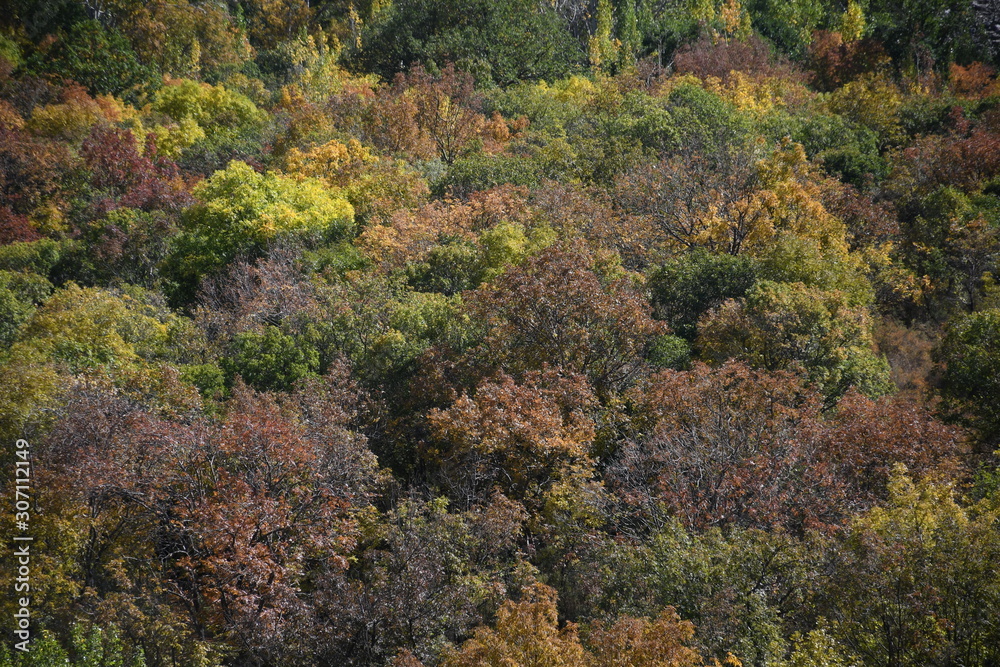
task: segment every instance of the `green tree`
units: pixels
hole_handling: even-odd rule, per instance
[[[317,373],[320,368],[320,356],[318,350],[301,336],[288,335],[275,326],[267,326],[262,333],[246,332],[238,335],[232,344],[232,354],[223,359],[223,366],[229,376],[230,382],[238,375],[255,389],[289,391],[294,383],[303,378]]]
[[[363,69],[376,72],[388,80],[397,72],[419,62],[430,68],[441,68],[449,61],[474,75],[479,83],[506,86],[522,80],[553,79],[565,76],[583,59],[582,49],[560,18],[547,3],[540,5],[529,0],[509,0],[502,2],[487,0],[411,0],[395,3],[377,18],[362,36],[362,47],[356,62]]]
[[[178,302],[189,302],[202,276],[218,271],[237,257],[258,258],[270,243],[281,241],[313,245],[336,242],[347,238],[354,228],[354,211],[350,203],[336,192],[328,189],[318,179],[308,178],[298,180],[275,173],[260,174],[244,163],[235,161],[198,185],[193,192],[197,203],[186,211],[182,231],[176,240],[165,271],[174,282],[173,295]]]
[[[873,351],[869,315],[865,307],[852,306],[845,293],[807,287],[801,283],[778,283],[761,280],[744,298],[727,301],[700,321],[697,345],[706,359],[717,363],[729,358],[743,359],[754,366],[770,370],[804,369],[811,381],[830,397],[840,396],[852,385],[868,395],[882,395],[892,390],[888,362]]]
[[[41,304],[51,293],[53,288],[50,282],[37,274],[13,272],[0,270],[0,349],[9,345],[16,339],[19,327],[30,319],[37,305]]]
[[[757,261],[744,255],[736,256],[727,254],[717,255],[698,250],[683,255],[664,264],[651,277],[649,283],[655,313],[658,318],[665,320],[676,334],[690,341],[697,335],[697,322],[705,312],[722,304],[725,300],[743,297],[757,281]]]
[[[28,67],[39,74],[51,72],[84,85],[94,94],[113,94],[119,96],[133,97],[154,87],[156,82],[155,73],[140,62],[127,39],[114,28],[107,28],[96,21],[89,20],[74,24],[66,32],[60,33],[57,41],[46,53],[35,56],[28,62]]]
[[[979,431],[983,447],[990,452],[1000,439],[1000,309],[990,309],[960,317],[952,321],[937,353],[937,358],[945,364],[942,392],[946,400],[946,405],[954,412],[963,416]]]

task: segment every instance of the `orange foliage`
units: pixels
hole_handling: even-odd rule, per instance
[[[1000,94],[1000,84],[996,77],[996,70],[980,62],[974,62],[965,67],[953,62],[950,66],[949,77],[951,90],[956,96],[973,99],[981,99],[993,95]]]

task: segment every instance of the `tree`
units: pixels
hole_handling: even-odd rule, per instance
[[[1000,435],[1000,384],[997,377],[1000,369],[1000,310],[989,309],[960,317],[952,322],[937,353],[938,358],[946,364],[943,381],[942,392],[949,408],[959,414],[967,414],[968,422],[979,431],[982,449],[991,450]]]
[[[122,22],[122,28],[130,38],[138,55],[145,63],[155,66],[160,73],[180,78],[208,77],[235,67],[251,57],[251,53],[244,31],[237,26],[236,19],[225,8],[191,3],[186,0],[175,2],[158,1],[139,3],[127,20]]]
[[[927,481],[913,482],[901,466],[891,476],[889,505],[873,509],[854,520],[828,555],[834,575],[824,588],[819,607],[831,620],[833,635],[852,652],[867,662],[893,666],[916,665],[945,658],[968,664],[987,665],[996,659],[996,629],[989,620],[1000,602],[1000,584],[993,569],[986,564],[996,557],[998,546],[995,528],[994,506],[964,507],[957,502],[951,485]]]
[[[754,371],[741,364],[730,362],[715,370],[698,363],[688,372],[665,371],[654,376],[648,386],[633,392],[639,406],[639,436],[624,446],[609,471],[612,491],[645,514],[661,503],[690,526],[700,528],[716,525],[766,527],[782,525],[792,529],[838,522],[843,493],[823,461],[818,443],[802,436],[820,413],[819,397],[789,375]]]
[[[429,68],[441,68],[448,60],[470,72],[483,84],[505,86],[521,80],[555,79],[567,75],[583,58],[582,49],[552,8],[521,0],[499,3],[482,0],[412,0],[394,4],[378,18],[362,36],[362,47],[356,63],[367,71],[375,71],[386,81],[401,69],[420,61]]]
[[[567,667],[585,664],[586,654],[578,639],[576,625],[570,624],[559,630],[555,590],[541,584],[535,584],[523,592],[524,601],[517,603],[508,601],[498,610],[495,630],[484,626],[477,629],[474,637],[446,657],[443,664],[447,667],[468,667],[483,665],[498,667],[509,664],[534,665],[541,667]]]
[[[889,392],[891,383],[887,361],[873,352],[868,312],[864,307],[852,307],[842,292],[810,288],[800,283],[779,283],[761,280],[741,299],[727,301],[700,321],[697,344],[706,359],[717,363],[730,358],[742,359],[756,367],[772,370],[791,370],[801,367],[816,386],[831,398],[841,395],[853,385],[864,393],[875,396]]]
[[[267,117],[250,99],[239,93],[219,85],[215,86],[186,79],[171,79],[153,97],[151,108],[160,124],[153,126],[158,151],[166,157],[177,159],[194,170],[207,175],[218,169],[223,169],[228,161],[245,157],[254,157],[260,153],[262,138],[260,134]]]
[[[704,313],[719,306],[726,300],[745,296],[757,280],[758,266],[751,257],[695,251],[683,255],[662,265],[650,278],[650,285],[654,310],[657,317],[666,321],[674,332],[688,340],[693,340],[697,333],[697,322]]]
[[[503,489],[506,495],[525,502],[534,510],[538,510],[548,486],[558,481],[572,480],[571,470],[574,465],[588,466],[590,445],[594,436],[594,424],[585,412],[593,406],[594,398],[584,378],[578,375],[563,377],[556,370],[543,373],[530,373],[520,385],[507,375],[481,383],[474,394],[462,396],[447,410],[432,409],[427,416],[433,436],[438,445],[428,453],[440,462],[449,485],[459,497],[480,498],[496,484]]]
[[[474,88],[472,75],[458,69],[450,62],[436,75],[429,73],[422,65],[416,64],[406,73],[397,73],[391,85],[381,89],[371,110],[372,120],[368,130],[374,133],[373,140],[378,146],[394,151],[405,151],[418,158],[429,150],[449,165],[459,157],[470,142],[486,129],[487,121],[480,111],[482,100]]]
[[[697,627],[697,633],[688,647],[701,653],[709,665],[765,664],[780,660],[787,652],[787,628],[799,624],[818,571],[821,543],[796,539],[784,532],[739,529],[696,531],[685,530],[677,519],[664,513],[642,530],[606,542],[588,564],[599,578],[595,605],[601,615],[610,619],[620,617],[626,628],[634,622],[629,616],[655,618],[672,609]],[[668,638],[684,632],[683,622],[665,628]],[[690,655],[681,644],[673,655],[683,659]],[[638,658],[642,656],[626,652],[622,657]]]
[[[628,617],[621,617],[608,627],[598,621],[589,628],[585,638],[585,644],[594,654],[586,663],[595,667],[695,667],[705,664],[698,652],[692,647],[695,630],[690,621],[682,621],[673,607],[667,607],[653,620]]]
[[[654,337],[666,332],[666,328],[652,319],[646,302],[625,277],[608,276],[603,278],[597,273],[594,259],[581,249],[553,247],[544,250],[467,297],[468,311],[487,327],[485,341],[474,353],[489,364],[516,373],[544,368],[546,364],[586,375],[600,396],[618,392],[627,386],[644,371],[643,353]]]
[[[359,532],[357,512],[368,505],[379,478],[376,460],[367,449],[365,439],[347,428],[354,414],[354,394],[343,365],[324,379],[310,380],[282,399],[237,385],[223,417],[216,422],[187,414],[177,418],[155,415],[122,397],[87,390],[75,396],[46,442],[44,467],[67,498],[88,507],[91,526],[76,557],[100,608],[129,621],[137,631],[153,631],[160,615],[199,639],[225,643],[247,658],[275,660],[279,654],[308,657],[321,648],[322,622],[314,616],[316,601],[337,591]],[[155,653],[165,648],[159,641],[178,641],[176,627],[162,639],[151,632],[144,642]]]
[[[498,495],[466,512],[449,511],[446,498],[421,501],[411,498],[400,501],[397,506],[369,523],[346,587],[322,601],[321,614],[326,617],[335,638],[324,657],[329,664],[373,664],[403,652],[433,664],[439,661],[442,653],[450,647],[442,638],[464,637],[501,603],[505,587],[519,585],[527,569],[517,552],[524,512],[518,504]]]
[[[274,173],[260,174],[244,163],[235,161],[198,185],[193,192],[197,203],[185,212],[182,233],[176,238],[168,273],[177,283],[175,299],[189,301],[201,276],[216,272],[238,257],[258,258],[270,243],[281,241],[309,244],[330,243],[345,239],[353,229],[354,213],[351,204],[315,179],[297,180]]]
[[[0,348],[7,348],[17,337],[20,326],[30,320],[37,306],[42,304],[53,291],[53,286],[44,278],[35,274],[5,271],[0,270]]]
[[[746,153],[737,153],[720,165],[701,156],[677,157],[655,164],[645,164],[617,180],[616,187],[620,206],[634,215],[647,217],[665,238],[668,245],[682,250],[700,248],[737,255],[743,250],[745,244],[759,243],[774,233],[770,217],[757,190],[758,176],[754,157]]]
[[[261,334],[246,332],[237,335],[233,342],[231,355],[222,360],[222,365],[230,380],[238,376],[251,386],[264,391],[286,391],[303,378],[315,375],[320,369],[320,356],[318,350],[300,336],[288,335],[275,326],[267,326]]]
[[[128,40],[116,29],[104,26],[94,19],[72,24],[57,40],[42,57],[37,57],[29,66],[40,73],[47,71],[54,72],[65,79],[75,81],[86,87],[94,94],[111,94],[121,96],[134,96],[153,88],[155,78],[151,69],[141,63]]]

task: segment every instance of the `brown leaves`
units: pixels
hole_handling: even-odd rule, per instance
[[[477,354],[494,365],[515,373],[541,369],[546,366],[559,367],[587,376],[599,394],[622,390],[645,369],[644,350],[653,337],[666,332],[666,326],[652,319],[649,304],[624,277],[602,279],[595,271],[595,261],[582,249],[550,247],[509,270],[493,282],[468,296],[469,311],[488,328],[486,340]]]
[[[695,631],[693,624],[680,619],[674,608],[668,607],[654,620],[623,616],[609,626],[596,622],[586,637],[586,642],[593,652],[593,657],[587,663],[592,667],[695,667],[705,664],[697,651],[689,646],[693,643]]]
[[[630,505],[651,508],[662,502],[689,526],[731,525],[796,529],[834,525],[885,497],[885,486],[891,466],[901,462],[924,474],[936,469],[950,470],[959,441],[957,431],[938,422],[929,410],[892,399],[873,400],[849,392],[831,418],[822,416],[820,397],[792,374],[760,372],[731,361],[715,370],[699,364],[687,372],[668,371],[654,377],[648,386],[632,395],[638,405],[637,426],[648,435],[626,445],[609,471],[611,488]]]
[[[447,410],[433,409],[428,415],[432,435],[442,446],[437,455],[454,488],[462,488],[469,497],[480,496],[492,484],[498,484],[515,498],[538,497],[540,487],[559,477],[575,462],[586,460],[594,433],[594,424],[585,412],[594,405],[594,399],[584,377],[571,374],[565,375],[550,371],[528,373],[523,384],[518,384],[509,376],[502,374],[495,379],[481,383],[473,396],[462,396]]]
[[[731,524],[748,526],[797,525],[804,521],[827,521],[835,500],[834,490],[817,458],[816,445],[803,436],[802,428],[819,417],[820,405],[817,395],[807,392],[791,374],[770,374],[751,370],[741,364],[729,363],[716,370],[699,364],[689,372],[665,372],[656,376],[644,392],[634,394],[648,423],[648,438],[625,446],[611,473],[620,493],[631,503],[643,504],[663,502],[689,526],[702,527]]]
[[[310,610],[307,589],[339,575],[347,568],[346,554],[353,548],[358,530],[352,512],[368,503],[377,480],[376,463],[363,438],[346,427],[353,414],[353,389],[346,381],[346,369],[338,368],[335,374],[306,385],[282,402],[238,384],[221,422],[167,420],[154,417],[137,406],[105,394],[80,394],[50,437],[48,460],[58,465],[56,475],[68,492],[88,504],[95,523],[90,539],[87,569],[90,579],[111,595],[115,587],[101,554],[113,553],[123,534],[135,542],[135,558],[123,566],[154,571],[159,580],[152,588],[134,592],[138,604],[157,602],[165,589],[171,601],[186,611],[193,627],[210,635],[227,637],[242,650],[271,656],[310,627],[302,622]]]

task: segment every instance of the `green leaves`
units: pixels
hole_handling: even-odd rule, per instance
[[[946,364],[942,391],[950,408],[958,415],[962,415],[981,432],[987,448],[1000,437],[1000,310],[991,309],[958,318],[952,322],[940,348],[937,352],[938,359]]]
[[[299,180],[273,173],[260,174],[244,163],[235,161],[194,188],[194,196],[198,202],[185,212],[184,230],[176,240],[172,255],[168,260],[167,270],[176,282],[175,298],[180,301],[189,301],[201,277],[219,270],[237,257],[258,258],[271,243],[301,244],[307,247],[333,243],[347,238],[353,230],[354,210],[350,203],[336,192],[328,189],[317,179],[307,178]]]

